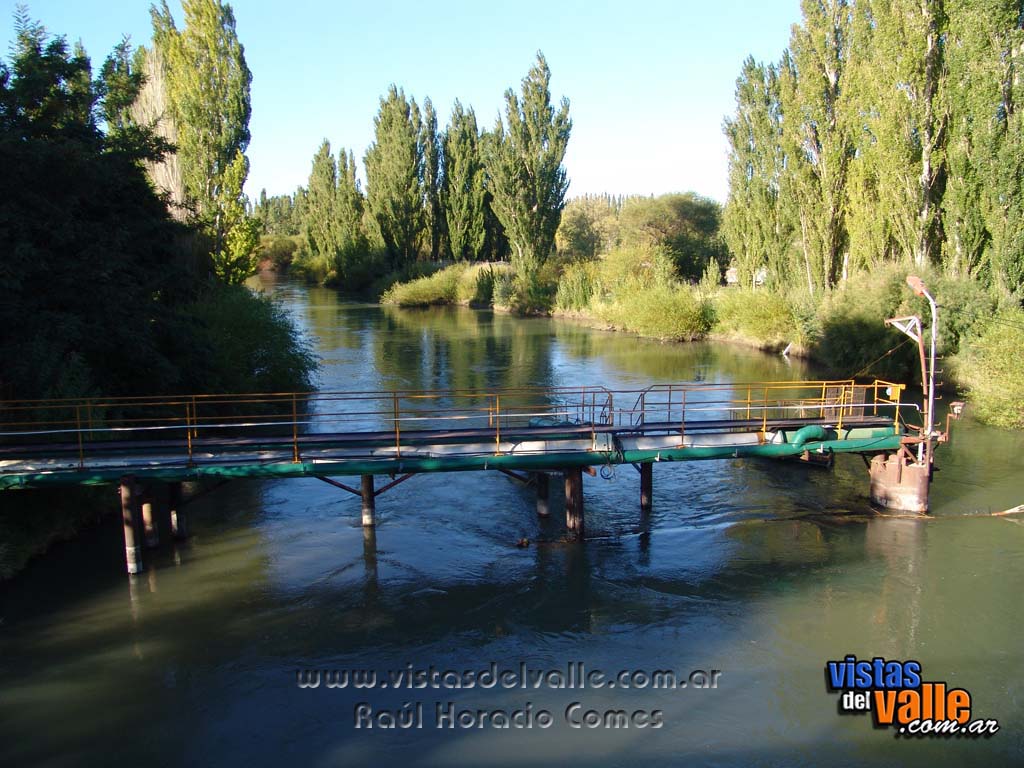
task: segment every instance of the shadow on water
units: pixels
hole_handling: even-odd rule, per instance
[[[1024,576],[1024,527],[1006,518],[967,518],[958,500],[930,519],[878,518],[867,504],[865,473],[857,458],[841,457],[833,471],[765,461],[741,460],[657,465],[652,515],[640,516],[636,473],[620,468],[611,481],[586,478],[587,541],[566,542],[556,482],[551,520],[537,520],[530,490],[491,472],[417,477],[378,499],[378,527],[368,532],[358,525],[358,501],[314,480],[236,482],[194,503],[194,538],[150,555],[143,576],[125,578],[118,526],[112,523],[60,548],[0,590],[0,764],[109,764],[115,743],[119,759],[169,764],[676,765],[681,761],[727,765],[1010,764],[1021,756],[1024,665],[1016,619]],[[703,376],[710,380],[782,378],[787,364],[751,351],[703,345],[664,345],[546,320],[526,321],[458,308],[409,311],[341,304],[334,294],[285,284],[279,290],[327,359],[323,389],[474,387],[586,380],[620,386]],[[921,659],[926,676],[970,689],[980,717],[999,717],[1005,731],[986,742],[897,741],[858,716],[840,718],[821,680],[824,663],[847,654]],[[499,688],[298,688],[296,670],[367,669],[381,676],[414,668],[481,670],[489,667],[563,670],[573,660],[604,671],[722,669],[718,690]],[[992,431],[967,431],[935,484],[975,506],[985,503],[984,484],[1020,470],[1020,451],[986,461],[974,445]],[[548,730],[436,729],[436,706],[549,710],[556,721]],[[662,710],[662,729],[574,729],[565,720],[566,707],[578,700],[588,709]],[[424,728],[398,732],[354,727],[356,705],[400,711],[406,703],[424,706]]]

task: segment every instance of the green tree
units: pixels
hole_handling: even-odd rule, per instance
[[[724,122],[724,131],[729,142],[729,197],[723,216],[723,235],[733,256],[740,284],[751,285],[755,275],[762,267],[767,269],[771,280],[781,285],[790,279],[789,254],[793,238],[793,229],[787,206],[780,195],[785,163],[781,140],[783,118],[779,92],[778,69],[773,65],[764,65],[747,57],[736,83],[736,114]]]
[[[353,152],[340,149],[338,160],[338,181],[336,201],[335,216],[339,234],[338,239],[342,252],[354,257],[364,253],[369,247],[363,226],[365,202],[357,176],[357,167]]]
[[[423,227],[424,213],[421,183],[423,164],[420,111],[414,99],[407,100],[403,91],[392,84],[386,96],[381,98],[379,111],[374,120],[375,139],[368,149],[364,159],[367,176],[367,202],[368,210],[377,227],[392,267],[401,267],[414,262],[418,256],[417,243]]]
[[[258,262],[252,250],[247,254],[239,250],[254,242],[251,236],[253,226],[245,214],[246,202],[241,191],[249,169],[244,154],[250,139],[249,131],[251,74],[245,61],[244,50],[237,36],[232,7],[217,0],[182,0],[186,26],[178,31],[166,2],[162,0],[161,6],[152,8],[155,47],[159,50],[167,68],[168,101],[177,129],[176,143],[187,200],[211,237],[216,271],[227,282],[240,282],[255,271]]]
[[[846,71],[852,40],[851,8],[846,0],[802,0],[803,24],[793,26],[790,50],[784,54],[780,69],[780,91],[783,114],[783,145],[786,161],[782,195],[789,197],[795,210],[802,271],[810,293],[833,286],[841,272],[846,243],[845,213],[848,170],[853,153],[851,95],[846,90]]]
[[[327,264],[333,263],[339,249],[339,244],[336,237],[335,216],[337,181],[337,166],[328,140],[324,139],[314,157],[306,191],[306,203],[303,230],[313,257]]]
[[[422,188],[426,249],[433,261],[439,259],[443,249],[445,230],[445,217],[441,199],[443,180],[443,163],[442,142],[437,129],[437,117],[430,98],[425,98],[424,103],[420,139],[422,158]]]
[[[1024,99],[1024,11],[1016,0],[970,0],[950,9],[947,54],[949,81],[947,90],[950,115],[949,163],[950,171],[944,201],[947,263],[954,271],[980,275],[1006,291],[1020,291],[1024,286],[1024,151],[1024,114],[1019,107]]]
[[[491,205],[511,244],[512,264],[527,301],[532,303],[537,286],[537,273],[552,250],[569,182],[562,163],[570,136],[572,123],[569,117],[569,101],[563,97],[557,111],[552,104],[549,85],[551,73],[543,54],[538,52],[536,61],[522,82],[520,97],[511,88],[506,91],[505,123],[499,117],[490,141],[485,142],[485,161],[488,177],[488,189],[493,197]]]
[[[444,172],[442,190],[442,200],[450,250],[453,258],[475,260],[479,258],[483,250],[485,241],[485,206],[484,171],[480,154],[479,135],[475,114],[472,108],[465,110],[460,102],[456,100],[448,128],[444,137]]]
[[[857,190],[860,195],[856,209],[860,242],[885,250],[860,258],[860,262],[875,263],[885,256],[890,238],[896,257],[910,258],[918,268],[937,259],[940,251],[940,201],[945,170],[944,159],[946,114],[940,94],[945,20],[942,0],[867,0],[857,5],[857,32],[859,53],[850,69],[857,70],[856,91],[863,127],[857,138]],[[887,231],[879,233],[879,221],[885,221]]]
[[[625,202],[619,217],[619,231],[621,245],[628,248],[662,248],[671,259],[679,276],[690,281],[698,281],[711,263],[720,266],[725,259],[726,253],[719,235],[721,211],[718,202],[690,193],[675,193],[652,198],[633,198]]]
[[[38,398],[127,393],[142,386],[170,389],[180,382],[183,374],[172,362],[180,322],[175,313],[193,290],[196,278],[186,270],[174,247],[184,230],[169,219],[166,208],[147,182],[140,162],[153,157],[154,140],[140,127],[136,133],[140,141],[125,141],[124,126],[115,119],[140,83],[125,64],[131,57],[126,45],[118,46],[94,80],[89,58],[80,46],[70,49],[64,37],[50,38],[44,27],[18,11],[10,66],[0,61],[0,276],[0,326],[19,331],[0,335],[0,396]],[[83,290],[82,275],[103,275]]]

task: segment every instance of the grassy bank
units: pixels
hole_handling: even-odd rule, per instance
[[[380,300],[382,304],[391,304],[404,307],[418,307],[434,305],[461,304],[476,307],[492,306],[495,302],[495,284],[509,274],[509,267],[505,264],[477,263],[457,263],[433,273],[407,282],[396,283],[383,293]],[[500,294],[498,304],[504,296]]]
[[[553,314],[581,318],[595,325],[664,340],[679,341],[714,338],[774,351],[789,348],[791,354],[807,355],[834,377],[875,377],[908,382],[919,381],[920,369],[916,345],[898,330],[884,326],[885,318],[917,314],[928,324],[931,312],[925,299],[915,296],[906,284],[907,273],[919,273],[940,305],[938,353],[945,361],[944,383],[968,392],[978,418],[987,423],[1010,427],[1024,425],[1024,386],[1015,372],[1017,350],[1024,347],[1024,316],[1016,299],[992,292],[973,279],[948,275],[936,268],[923,270],[907,265],[889,265],[867,272],[854,272],[834,290],[813,296],[805,289],[722,287],[714,267],[697,286],[678,279],[672,255],[657,247],[616,248],[600,258],[548,265],[547,293],[553,297],[548,310]],[[490,290],[491,303],[515,306],[514,280],[507,268],[455,265],[423,279],[395,285],[385,294],[384,301],[405,306],[464,303],[487,304],[488,290],[477,290],[482,280]]]

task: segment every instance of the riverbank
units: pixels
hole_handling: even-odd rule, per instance
[[[716,273],[709,272],[698,285],[677,280],[670,256],[658,248],[620,249],[598,259],[555,265],[540,293],[553,297],[542,313],[576,320],[595,328],[627,332],[664,341],[713,340],[811,359],[836,378],[871,377],[908,382],[920,380],[920,365],[916,345],[899,331],[884,324],[887,318],[917,314],[928,325],[931,312],[925,299],[914,295],[905,283],[908,272],[915,271],[924,279],[940,303],[937,354],[947,362],[939,386],[968,392],[979,417],[986,423],[1012,428],[1024,425],[1024,389],[1014,371],[1015,350],[1024,345],[1024,316],[1014,298],[989,291],[972,279],[948,275],[936,269],[891,265],[868,272],[854,272],[834,290],[815,297],[806,291],[719,285]],[[419,280],[391,286],[381,302],[409,307],[460,303],[486,307],[487,290],[478,290],[484,280],[495,309],[517,312],[514,277],[508,267],[496,273],[497,265],[458,264]]]

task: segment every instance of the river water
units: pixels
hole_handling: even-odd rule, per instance
[[[653,514],[640,519],[637,474],[627,465],[609,478],[585,477],[587,540],[567,543],[556,488],[550,521],[538,521],[530,492],[497,472],[417,476],[379,498],[377,531],[367,536],[359,524],[358,499],[313,479],[233,482],[192,505],[193,538],[149,554],[144,575],[126,578],[119,524],[113,520],[53,550],[0,590],[0,765],[548,765],[1024,765],[1024,645],[1021,640],[1024,581],[1024,516],[988,516],[1024,502],[1024,438],[965,420],[938,454],[930,517],[878,516],[869,505],[867,475],[859,456],[839,456],[832,471],[764,460],[731,460],[655,465]],[[772,380],[816,377],[804,364],[734,346],[662,344],[548,319],[522,319],[460,308],[404,310],[346,303],[332,291],[284,282],[268,286],[312,337],[323,360],[321,390],[360,390],[591,384],[630,389],[655,382]],[[839,694],[826,690],[825,664],[847,656],[920,661],[924,678],[970,691],[973,717],[998,719],[1002,729],[989,739],[906,739],[872,726],[870,714],[838,714]],[[649,685],[555,688],[571,669],[604,674],[705,671],[718,687],[667,690]],[[298,686],[298,670],[365,670],[379,675],[369,688]],[[499,672],[498,685],[456,688],[448,670]],[[422,728],[382,729],[390,712],[420,716]],[[628,728],[585,727],[609,710],[626,712]],[[411,672],[435,670],[437,687],[408,687]],[[530,728],[495,729],[495,709]],[[525,686],[500,672],[525,670]],[[556,672],[534,687],[537,671]]]

